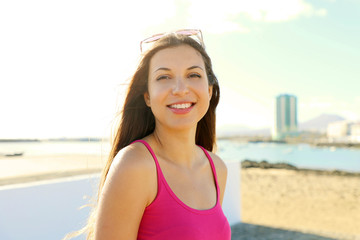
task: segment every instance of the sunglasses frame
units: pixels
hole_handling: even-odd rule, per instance
[[[169,34],[176,33],[174,34],[182,35],[190,37],[193,36],[197,36],[200,44],[204,47],[203,37],[202,33],[200,29],[182,29],[172,32],[167,32],[156,34],[141,41],[140,44],[140,51],[143,52],[143,44],[155,42],[165,36]]]

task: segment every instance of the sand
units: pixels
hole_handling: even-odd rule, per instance
[[[289,229],[304,232],[311,232],[326,236],[347,239],[351,239],[360,238],[360,177],[322,175],[311,173],[307,173],[291,170],[265,169],[241,169],[241,197],[242,221],[246,223],[285,229]]]
[[[233,234],[231,239],[354,239],[360,239],[360,177],[323,175],[292,170],[272,169],[251,169],[238,169],[241,173],[241,205],[242,223],[232,227]],[[22,157],[0,158],[0,185],[8,185],[74,175],[93,173],[99,173],[106,159],[102,156],[88,155],[61,155],[63,156]]]
[[[105,156],[97,155],[77,154],[79,155],[68,155],[65,154],[61,155],[49,155],[35,156],[9,157],[0,157],[0,186],[5,185],[51,179],[76,175],[94,173],[100,173],[103,166],[107,160]]]

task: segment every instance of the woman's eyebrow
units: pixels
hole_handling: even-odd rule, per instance
[[[194,66],[189,67],[187,70],[191,70],[197,68],[199,68],[204,71],[202,67],[194,65]]]
[[[170,69],[169,68],[162,67],[158,68],[158,69],[154,71],[154,73],[161,70],[170,71]]]
[[[162,67],[158,68],[158,69],[154,71],[154,73],[161,70],[167,71],[171,71],[171,69],[165,67]],[[195,65],[193,66],[192,66],[188,68],[187,69],[187,70],[191,70],[197,68],[198,68],[204,71],[202,67]]]

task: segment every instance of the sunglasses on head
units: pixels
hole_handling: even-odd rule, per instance
[[[201,30],[197,29],[182,29],[172,32],[168,32],[164,33],[156,34],[141,41],[140,44],[140,49],[142,53],[143,51],[145,46],[151,43],[155,42],[165,36],[169,34],[170,34],[174,33],[178,35],[182,35],[190,37],[195,37],[194,39],[200,44],[204,47],[203,37],[202,34]]]

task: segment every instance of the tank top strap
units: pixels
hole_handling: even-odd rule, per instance
[[[160,184],[164,178],[163,174],[160,167],[158,160],[154,152],[151,147],[146,141],[142,140],[136,140],[131,143],[139,142],[143,144],[148,150],[152,156],[156,165],[157,172],[158,186],[160,189]]]
[[[212,159],[210,155],[207,150],[203,147],[199,145],[198,145],[203,151],[205,154],[210,163],[212,170],[216,186],[216,188],[218,196],[219,196],[220,192],[220,188],[219,187],[217,178],[216,169]]]
[[[156,156],[150,145],[145,141],[143,140],[136,140],[131,143],[139,142],[145,145],[145,146],[148,150],[152,156],[156,165],[158,182],[158,187],[160,190],[160,183],[164,181],[166,182],[165,178],[160,167],[160,165]],[[215,182],[217,194],[219,197],[220,192],[220,188],[219,187],[217,178],[216,169],[212,159],[210,155],[206,149],[199,145],[196,146],[198,146],[202,149],[210,163],[213,175]]]

